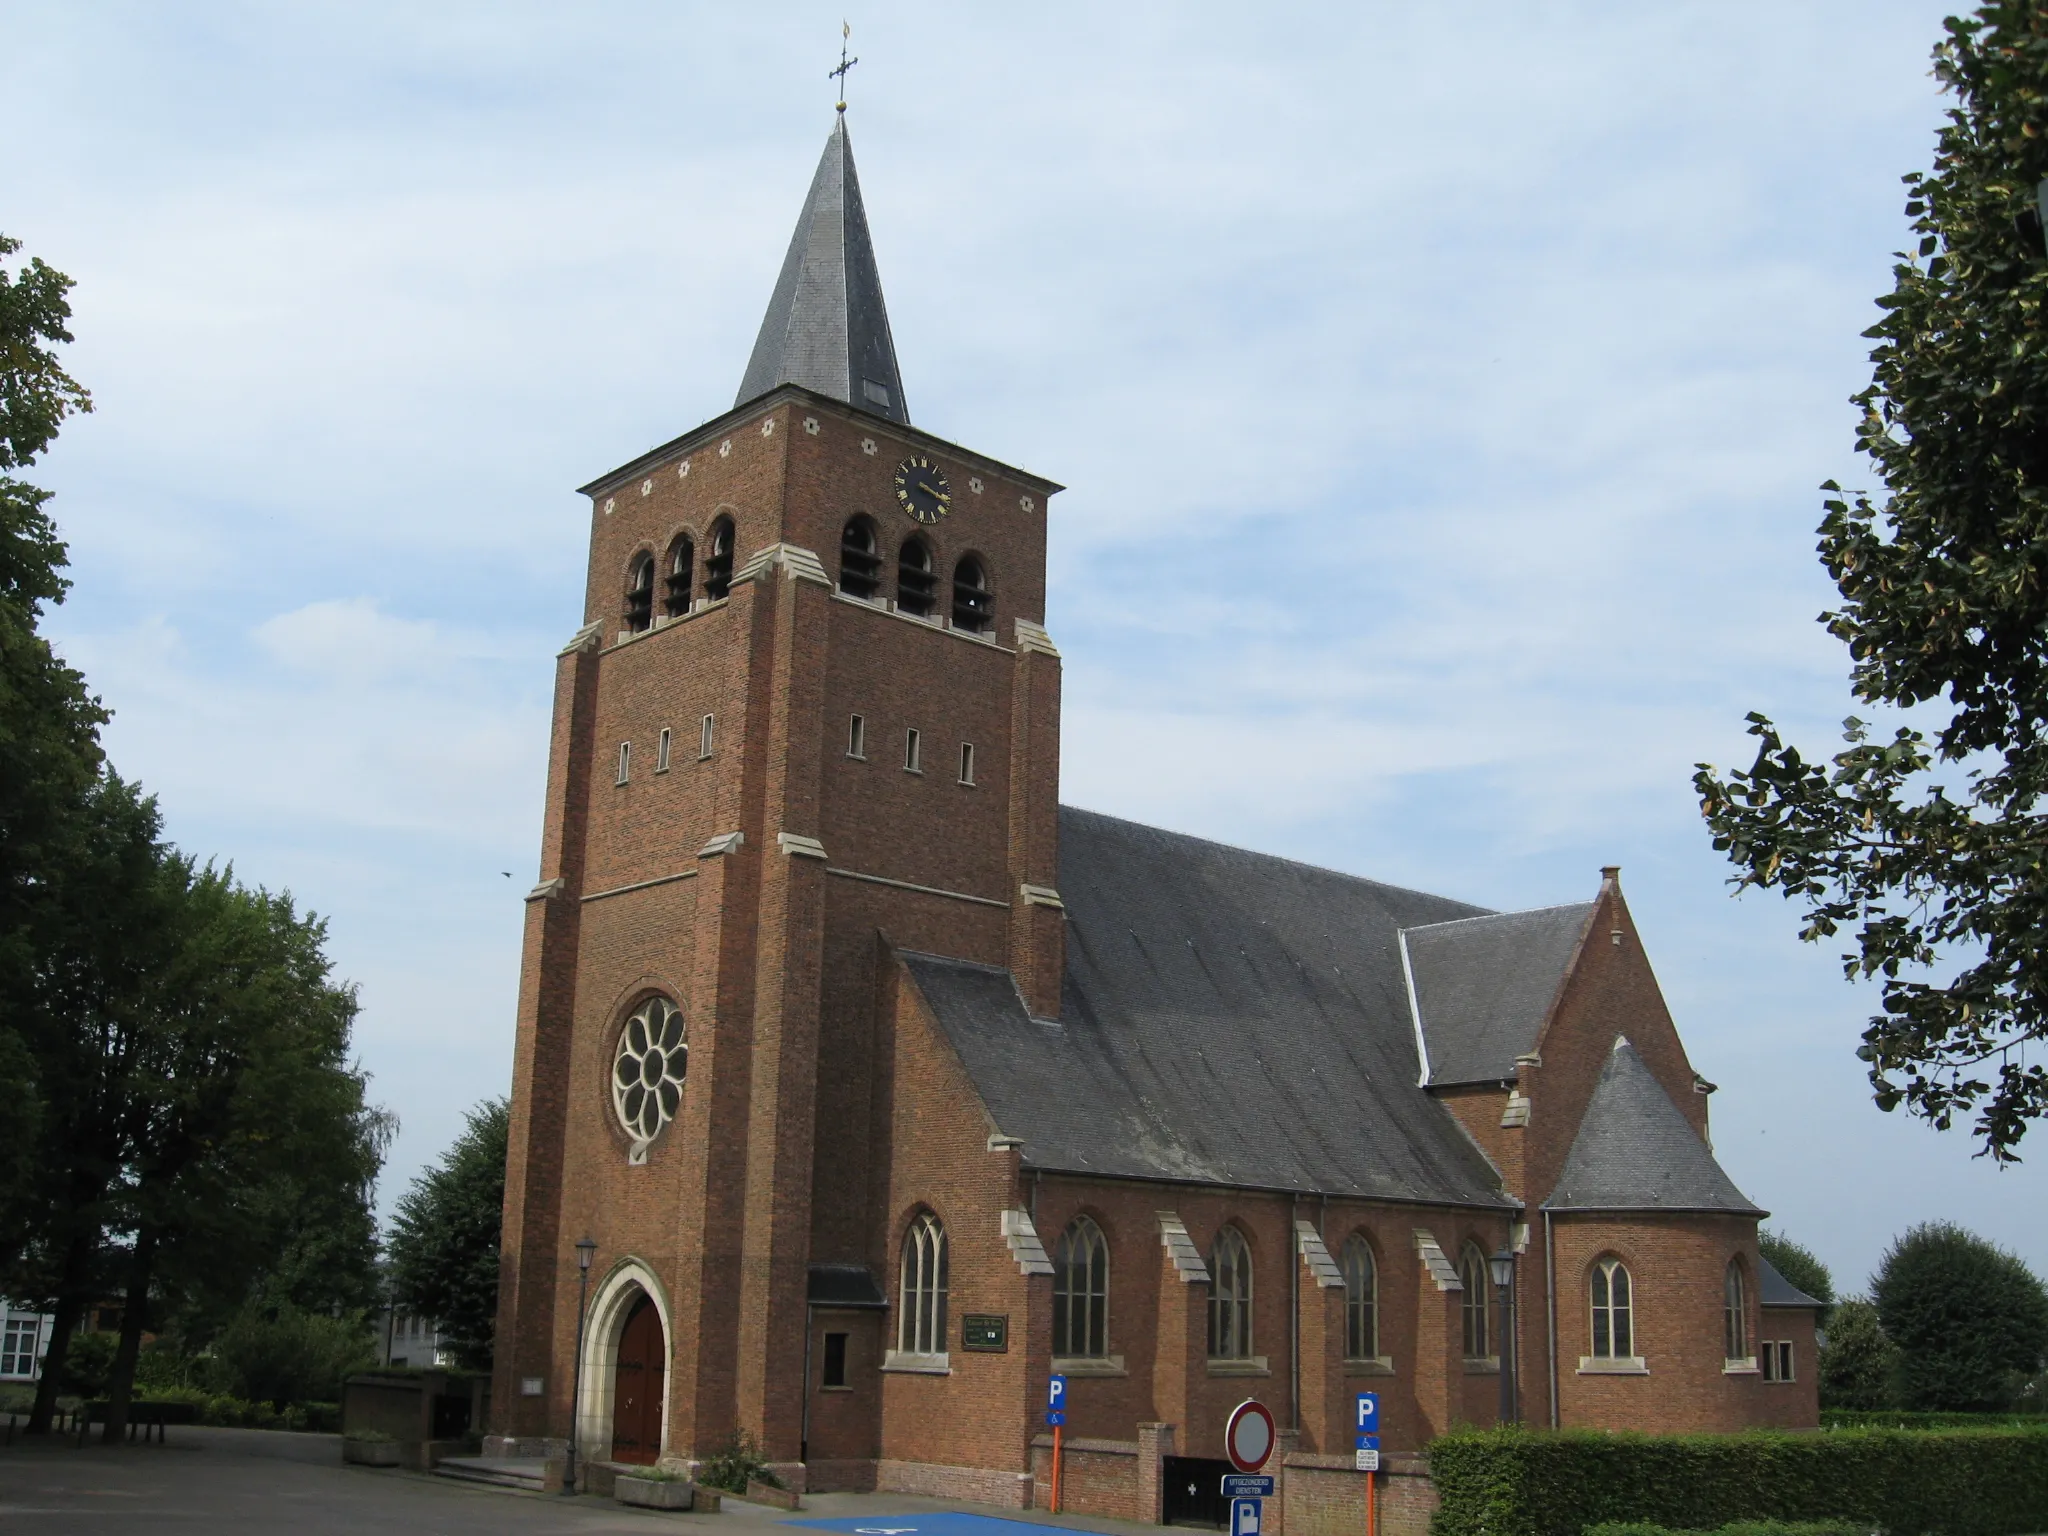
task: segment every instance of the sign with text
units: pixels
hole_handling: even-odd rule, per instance
[[[1228,1498],[1265,1498],[1275,1496],[1275,1478],[1271,1475],[1225,1474],[1221,1481],[1221,1493]]]
[[[1007,1315],[985,1314],[967,1314],[963,1319],[962,1347],[969,1352],[1007,1352]]]
[[[1355,1452],[1356,1462],[1356,1470],[1370,1473],[1380,1471],[1380,1451],[1376,1448],[1360,1448]]]

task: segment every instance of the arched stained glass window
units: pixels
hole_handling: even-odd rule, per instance
[[[1221,1360],[1248,1359],[1252,1354],[1252,1272],[1250,1251],[1241,1232],[1233,1226],[1225,1226],[1218,1234],[1210,1254],[1209,1357]]]
[[[1467,1243],[1463,1251],[1459,1271],[1463,1292],[1462,1299],[1464,1356],[1468,1359],[1483,1359],[1491,1356],[1491,1291],[1489,1267],[1486,1258],[1476,1245]]]
[[[1724,1345],[1726,1358],[1731,1361],[1748,1359],[1750,1354],[1745,1276],[1739,1258],[1730,1261],[1726,1269],[1724,1284]]]
[[[925,1211],[913,1221],[903,1240],[902,1253],[898,1349],[905,1353],[928,1355],[946,1352],[947,1326],[948,1257],[946,1236],[939,1218]]]
[[[1632,1312],[1632,1286],[1629,1271],[1619,1260],[1609,1257],[1594,1264],[1590,1279],[1592,1339],[1592,1356],[1597,1359],[1629,1359],[1635,1355]]]
[[[1055,1356],[1101,1358],[1107,1355],[1106,1299],[1109,1255],[1105,1236],[1093,1220],[1082,1214],[1069,1224],[1055,1248],[1054,1259],[1053,1332],[1052,1352]]]
[[[1341,1263],[1346,1305],[1346,1359],[1371,1360],[1378,1358],[1377,1311],[1377,1277],[1376,1264],[1371,1247],[1362,1235],[1353,1235],[1343,1246]]]

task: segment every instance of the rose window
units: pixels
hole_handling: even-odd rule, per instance
[[[633,1013],[621,1035],[614,1064],[612,1090],[616,1112],[628,1133],[641,1143],[651,1142],[678,1110],[686,1073],[688,1056],[683,1015],[671,1001],[654,996]]]

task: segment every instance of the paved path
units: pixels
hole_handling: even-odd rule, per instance
[[[664,1526],[722,1530],[729,1536],[821,1536],[815,1521],[838,1533],[871,1532],[873,1536],[1042,1536],[1048,1526],[1125,1536],[1160,1536],[1156,1528],[1120,1522],[1036,1514],[894,1495],[823,1494],[810,1497],[796,1514],[728,1498],[717,1516],[635,1511],[606,1500],[525,1494],[392,1470],[343,1466],[337,1436],[203,1428],[172,1428],[166,1446],[75,1447],[68,1441],[0,1448],[0,1532],[60,1536],[152,1536],[155,1532],[263,1536],[472,1536],[620,1532],[649,1536]]]

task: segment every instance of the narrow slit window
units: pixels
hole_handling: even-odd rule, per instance
[[[847,756],[857,759],[865,760],[865,724],[864,717],[858,713],[850,716],[848,735]]]
[[[963,785],[974,786],[975,749],[972,743],[962,743],[960,751],[960,761],[958,782]]]
[[[842,1388],[847,1385],[846,1372],[847,1346],[849,1335],[843,1332],[829,1332],[824,1335],[821,1385],[826,1388]]]
[[[715,716],[707,713],[702,719],[700,730],[699,760],[707,759],[713,755],[715,726]]]
[[[904,766],[906,771],[917,773],[921,771],[921,733],[915,728],[911,728],[906,731],[905,743]]]
[[[658,773],[666,773],[670,767],[671,729],[664,726],[659,732],[657,744],[657,758],[655,770]]]
[[[730,518],[722,518],[712,527],[704,571],[705,598],[715,601],[729,597],[734,565],[735,528]]]
[[[619,743],[615,784],[623,785],[629,782],[631,745],[629,741]]]

